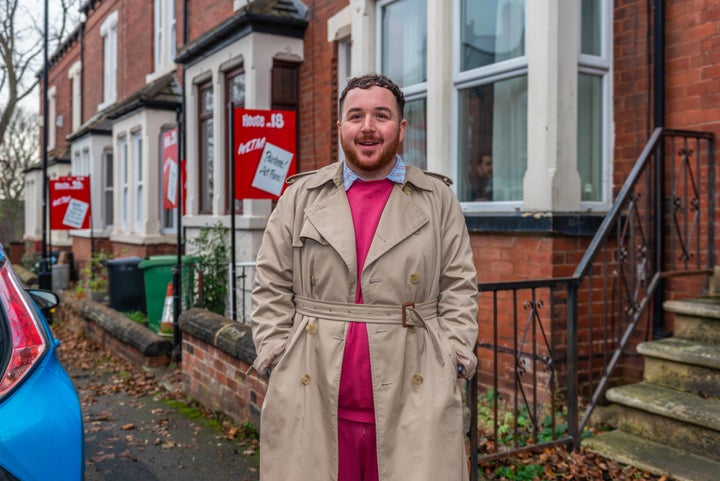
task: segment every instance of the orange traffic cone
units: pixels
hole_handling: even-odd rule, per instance
[[[159,334],[166,336],[172,336],[173,332],[173,320],[174,308],[173,295],[174,295],[172,282],[170,282],[167,287],[163,310],[160,323]]]

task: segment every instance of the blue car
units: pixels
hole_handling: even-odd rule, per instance
[[[78,395],[69,377],[58,360],[56,353],[58,342],[53,337],[43,312],[49,313],[59,302],[57,295],[50,291],[38,290],[26,290],[13,270],[4,250],[0,246],[0,481],[72,481],[84,479],[84,437],[82,417]]]

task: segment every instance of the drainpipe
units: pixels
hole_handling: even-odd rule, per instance
[[[48,30],[48,0],[44,1],[43,60],[42,85],[43,126],[42,131],[42,183],[43,187],[42,196],[42,239],[41,243],[42,253],[39,276],[39,288],[48,290],[52,288],[52,272],[48,263],[48,189],[49,185],[48,176],[48,130],[49,126],[48,103],[48,39],[49,35]]]
[[[665,0],[655,0],[653,16],[653,120],[654,128],[665,127]],[[657,151],[658,166],[656,170],[656,189],[657,194],[655,214],[656,238],[655,258],[656,272],[662,271],[663,265],[665,222],[665,215],[666,197],[664,185],[665,171],[664,165],[665,153],[664,144],[662,139]],[[660,339],[667,336],[664,323],[664,313],[663,308],[665,281],[661,278],[658,283],[653,302],[653,339]]]
[[[182,238],[182,212],[185,201],[182,190],[182,162],[186,161],[186,137],[185,104],[186,94],[185,81],[186,75],[184,66],[182,66],[181,79],[181,99],[180,106],[176,113],[179,142],[179,151],[177,185],[178,201],[176,226],[177,230],[177,255],[176,266],[173,272],[173,334],[172,343],[173,347],[172,354],[173,360],[177,362],[181,361],[181,338],[179,328],[179,318],[182,306],[181,278],[183,245]],[[189,0],[183,0],[183,23],[182,46],[187,45],[189,36]]]

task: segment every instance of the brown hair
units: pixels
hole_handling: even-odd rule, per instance
[[[389,90],[396,98],[401,121],[403,119],[405,100],[404,95],[400,87],[386,76],[379,74],[371,73],[357,77],[351,78],[348,82],[341,95],[339,100],[338,113],[340,119],[342,116],[342,109],[344,101],[348,92],[355,88],[368,89],[375,86],[381,87]]]

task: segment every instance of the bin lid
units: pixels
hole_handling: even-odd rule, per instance
[[[165,266],[172,266],[177,264],[177,255],[156,255],[147,257],[139,263],[138,267],[142,269]],[[182,257],[182,263],[185,264],[198,262],[200,259],[194,256],[186,255]]]
[[[122,258],[107,259],[102,262],[106,265],[138,265],[143,259],[140,257],[126,257]]]

